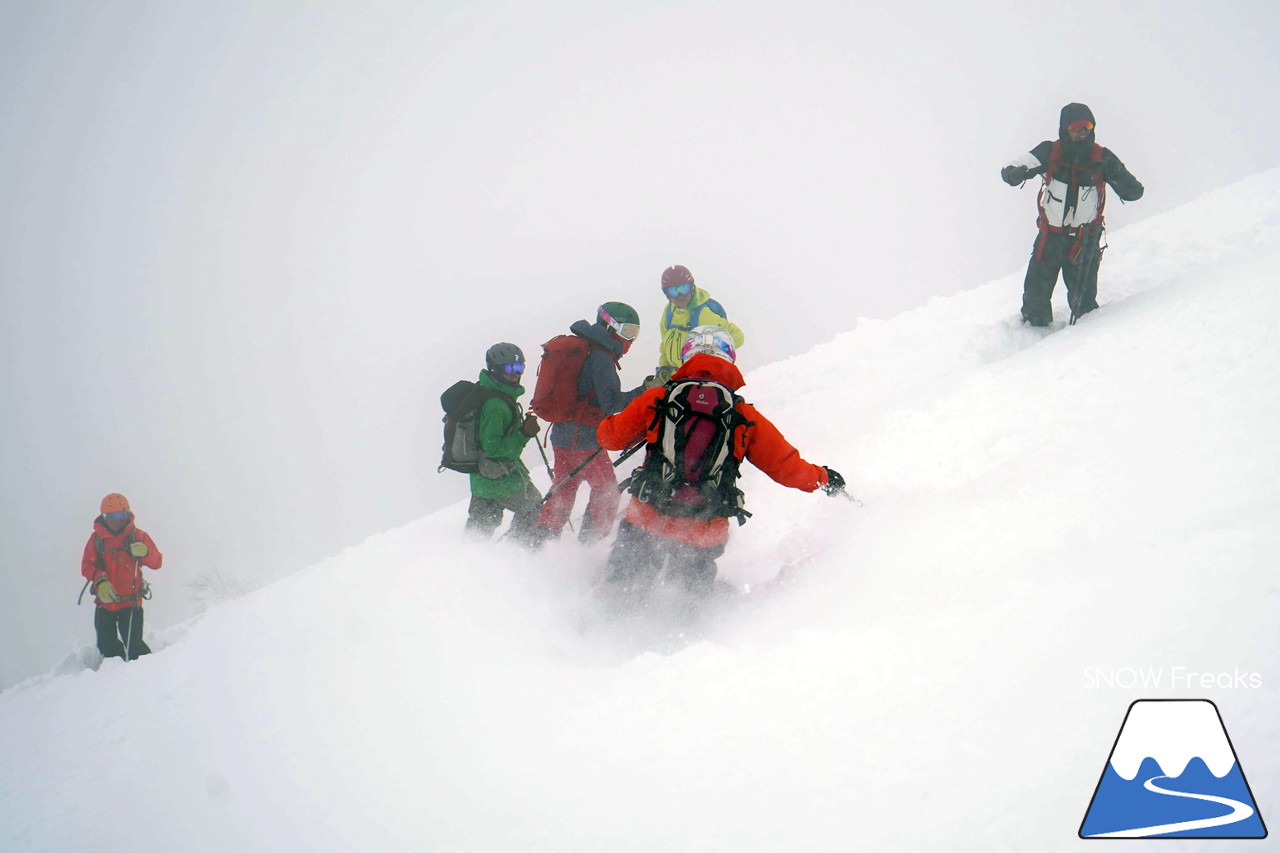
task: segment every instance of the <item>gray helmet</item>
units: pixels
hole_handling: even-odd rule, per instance
[[[526,360],[521,349],[513,343],[501,342],[490,347],[486,353],[486,368],[492,372],[501,372],[504,365],[517,363],[524,364]]]

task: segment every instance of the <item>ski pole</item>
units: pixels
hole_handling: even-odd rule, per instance
[[[577,466],[562,480],[554,485],[543,498],[541,503],[545,503],[557,490],[571,480],[593,460],[604,448],[600,447]],[[647,443],[642,439],[635,444],[625,450],[618,459],[611,463],[615,468],[631,456]]]
[[[1068,325],[1074,325],[1082,314],[1080,310],[1085,300],[1084,284],[1093,278],[1095,282],[1095,299],[1096,297],[1096,277],[1101,257],[1105,247],[1101,245],[1103,230],[1100,226],[1096,228],[1088,225],[1081,227],[1087,229],[1078,260],[1081,279],[1079,287],[1075,295],[1069,295],[1068,302],[1071,313]]]
[[[141,591],[141,569],[140,560],[135,557],[134,595],[132,596],[133,602],[130,606],[129,622],[127,632],[125,644],[125,649],[126,653],[125,658],[126,662],[134,660],[131,654],[132,629],[135,613],[140,611],[141,605],[138,601],[138,597]]]
[[[539,505],[545,504],[548,499],[563,486],[577,475],[581,471],[598,455],[603,451],[603,447],[599,447],[593,452],[586,459],[571,471],[559,482],[554,484],[543,497],[539,503]]]
[[[612,465],[615,468],[635,453],[647,443],[643,439],[626,449]]]
[[[555,479],[551,464],[549,462],[543,446],[540,442],[536,442],[547,470],[550,481],[554,483]],[[550,497],[551,491],[539,501],[539,505],[545,504],[546,499]],[[571,531],[576,532],[572,521],[565,519]]]
[[[550,481],[554,482],[554,475],[543,444],[535,440],[549,477]]]

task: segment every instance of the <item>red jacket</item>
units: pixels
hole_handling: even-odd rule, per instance
[[[745,458],[779,484],[808,492],[814,491],[828,482],[825,468],[805,461],[772,424],[749,403],[738,402],[736,407],[749,423],[734,429],[733,454],[740,461]],[[710,547],[724,543],[728,539],[728,518],[701,520],[662,516],[652,505],[631,498],[625,512],[626,520],[652,534],[701,547]],[[630,446],[642,437],[651,442],[658,438],[653,403],[665,394],[665,387],[649,389],[620,412],[605,419],[597,429],[598,442],[608,450],[620,450]],[[711,355],[699,354],[692,357],[673,375],[672,379],[701,378],[713,380],[736,392],[746,383],[736,365]]]
[[[112,534],[100,515],[94,522],[94,532],[86,544],[82,559],[82,576],[91,582],[96,599],[98,581],[104,578],[109,581],[119,597],[126,600],[110,603],[97,601],[98,606],[115,611],[142,604],[136,597],[141,587],[141,574],[137,567],[141,565],[153,570],[161,567],[163,559],[154,542],[146,532],[135,527],[132,520],[117,534]],[[148,549],[148,555],[137,560],[130,554],[126,541],[132,532],[133,541],[144,543]],[[103,550],[100,556],[96,539],[100,539]]]

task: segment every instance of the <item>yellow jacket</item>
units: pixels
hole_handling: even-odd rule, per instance
[[[701,325],[711,325],[725,329],[733,339],[735,348],[742,346],[746,337],[738,326],[728,320],[724,308],[704,290],[695,287],[692,299],[687,307],[682,309],[669,302],[662,312],[660,324],[660,349],[659,368],[677,368],[682,364],[681,353],[687,334],[692,329]]]

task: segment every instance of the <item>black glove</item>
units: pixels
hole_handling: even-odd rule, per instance
[[[1023,165],[1008,165],[1001,170],[1001,177],[1009,186],[1017,186],[1025,182],[1028,176],[1029,169]]]
[[[520,428],[522,433],[527,436],[532,437],[537,435],[540,429],[540,425],[536,415],[530,413],[525,415],[524,421],[522,423]]]
[[[826,484],[821,488],[828,496],[834,496],[844,492],[845,484],[844,478],[836,471],[828,467],[823,466],[828,478]]]

